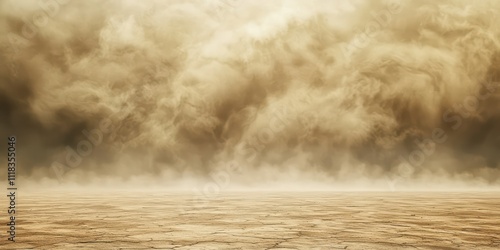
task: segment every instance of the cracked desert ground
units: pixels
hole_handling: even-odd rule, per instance
[[[1,241],[0,249],[500,249],[500,193],[405,193],[401,192],[383,193],[368,192],[362,193],[305,192],[301,193],[224,193],[213,198],[203,205],[193,201],[193,194],[160,192],[76,193],[66,192],[24,193],[18,193],[17,242],[11,243],[5,239]]]

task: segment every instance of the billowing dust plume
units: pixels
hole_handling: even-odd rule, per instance
[[[84,183],[112,181],[170,184],[198,180],[235,185],[315,185],[371,185],[377,183],[408,185],[412,183],[454,185],[470,184],[484,186],[498,184],[500,161],[500,92],[497,88],[500,72],[500,2],[495,0],[473,1],[346,1],[248,1],[244,0],[136,1],[67,0],[13,1],[0,1],[0,133],[4,142],[9,134],[18,136],[18,174],[30,181],[60,181]]]

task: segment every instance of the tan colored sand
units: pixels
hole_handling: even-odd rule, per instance
[[[200,208],[191,194],[149,193],[145,192],[85,194],[79,193],[54,193],[21,193],[18,197],[17,243],[12,244],[5,239],[0,242],[0,249],[500,249],[500,194],[496,193],[242,193],[221,194]]]

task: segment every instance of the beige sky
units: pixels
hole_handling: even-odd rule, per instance
[[[53,1],[41,4],[37,1],[0,1],[0,135],[4,138],[12,133],[18,137],[18,174],[30,181],[78,183],[85,184],[98,180],[127,183],[167,183],[184,186],[214,181],[232,187],[278,187],[300,185],[324,187],[345,187],[397,185],[485,186],[498,184],[500,137],[500,90],[496,88],[500,79],[500,1],[250,1],[227,0],[215,1]]]

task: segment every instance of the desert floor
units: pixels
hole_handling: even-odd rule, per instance
[[[197,199],[191,194],[173,194],[156,192],[76,193],[65,192],[27,193],[19,192],[17,199],[18,204],[16,236],[16,243],[7,242],[7,234],[3,229],[4,239],[0,241],[0,249],[500,249],[500,193],[326,193],[237,193],[221,194],[207,200]],[[3,221],[9,220],[5,211]],[[7,200],[2,198],[2,203],[7,204]]]

